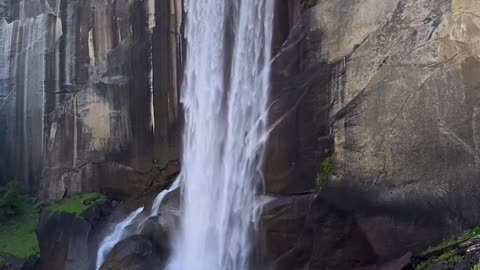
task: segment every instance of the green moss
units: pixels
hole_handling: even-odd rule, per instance
[[[324,186],[333,174],[334,172],[334,166],[333,161],[331,157],[325,159],[322,163],[322,170],[317,176],[316,184],[317,192]]]
[[[10,255],[22,259],[27,259],[38,255],[39,251],[38,241],[35,233],[38,223],[39,215],[33,204],[26,196],[22,195],[23,200],[20,201],[17,206],[19,210],[18,214],[7,221],[0,224],[0,254]]]
[[[463,257],[456,254],[452,251],[450,251],[436,257],[432,257],[427,260],[422,262],[419,264],[415,266],[414,270],[425,270],[429,268],[430,266],[434,266],[434,269],[443,269],[443,266],[450,265],[456,265],[462,262],[464,258]]]
[[[424,262],[422,263],[421,263],[415,266],[414,270],[423,270],[427,269],[428,265],[428,264]]]
[[[419,255],[422,257],[428,257],[433,254],[440,253],[445,250],[447,250],[467,241],[472,238],[480,235],[480,227],[476,227],[476,228],[470,230],[465,233],[461,236],[452,238],[443,242],[443,243],[431,248],[424,252]]]
[[[89,193],[87,194],[83,194],[68,198],[56,204],[52,205],[48,207],[48,211],[54,213],[59,212],[68,213],[77,216],[83,216],[83,215],[87,209],[94,205],[102,204],[107,200],[106,196],[100,193]]]

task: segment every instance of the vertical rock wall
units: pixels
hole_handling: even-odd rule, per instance
[[[335,170],[311,207],[305,236],[285,255],[302,270],[301,256],[310,262],[310,269],[352,269],[345,262],[365,263],[376,258],[384,259],[402,255],[408,251],[419,251],[453,234],[479,224],[480,190],[478,97],[479,90],[480,6],[477,0],[367,0],[361,1],[339,0],[325,1],[301,1],[303,12],[274,60],[273,77],[274,103],[271,110],[271,119],[276,121],[270,143],[266,175],[267,192],[284,195],[313,191],[318,176],[322,174],[322,161],[330,157],[335,165]],[[347,249],[357,245],[367,253],[351,252]],[[359,240],[344,236],[353,231]]]
[[[182,14],[175,9],[182,7],[176,1],[84,0],[0,1],[0,130],[1,150],[0,170],[4,174],[24,181],[32,191],[39,192],[43,199],[57,199],[66,194],[102,189],[103,183],[115,181],[112,177],[112,169],[102,169],[102,179],[98,179],[98,172],[90,168],[101,168],[106,161],[118,163],[120,168],[146,175],[155,167],[163,167],[168,161],[178,159],[178,130],[179,125],[178,88],[180,59],[177,54],[181,47],[179,35]],[[169,49],[156,52],[163,44],[167,44]],[[161,28],[168,34],[157,39]],[[162,134],[165,127],[169,128],[169,134]],[[61,177],[74,174],[79,177]]]

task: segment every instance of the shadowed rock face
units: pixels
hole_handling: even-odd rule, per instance
[[[82,167],[105,162],[115,162],[117,167],[127,167],[141,175],[155,167],[164,167],[169,160],[176,160],[178,156],[179,126],[178,83],[181,77],[181,54],[180,32],[182,16],[180,4],[174,1],[78,0],[23,0],[19,1],[0,1],[0,141],[0,170],[2,174],[24,180],[33,192],[38,192],[44,200],[60,199],[63,195],[99,189],[99,185],[106,179],[98,179],[99,171],[83,174]],[[101,176],[105,178],[115,178],[115,173]]]
[[[39,242],[41,256],[40,257],[38,268],[34,269],[44,270],[93,269],[98,244],[101,239],[103,231],[108,220],[107,217],[111,214],[112,210],[111,202],[109,201],[101,205],[95,205],[89,208],[81,217],[62,212],[52,213],[47,210],[42,213],[39,225],[36,232]]]
[[[158,252],[155,247],[150,238],[143,236],[133,236],[118,243],[107,258],[106,261],[100,269],[103,270],[129,270],[133,269],[138,270],[146,270],[158,267],[162,267],[163,264],[161,258],[161,254],[157,254]]]
[[[478,109],[480,38],[480,2],[472,0],[414,0],[359,1],[336,0],[332,1],[310,1],[273,62],[273,105],[270,114],[272,122],[281,119],[274,129],[268,151],[265,179],[267,192],[278,194],[302,193],[312,190],[323,160],[330,155],[335,162],[335,173],[318,197],[334,206],[331,211],[345,211],[354,219],[356,230],[364,236],[374,255],[382,260],[398,257],[409,251],[418,251],[456,231],[479,224],[480,188],[477,181],[480,171],[478,160]],[[319,269],[331,262],[316,261]],[[313,206],[311,216],[317,211]]]

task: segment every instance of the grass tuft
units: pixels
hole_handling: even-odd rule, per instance
[[[434,247],[430,248],[424,252],[419,255],[422,257],[428,257],[433,254],[438,253],[443,251],[454,247],[475,237],[480,235],[480,227],[476,227],[476,228],[470,230],[458,237],[455,237],[445,241],[442,243]]]
[[[316,185],[316,189],[318,193],[321,189],[328,181],[333,174],[334,172],[334,168],[333,159],[330,157],[323,160],[322,165],[322,170],[317,176]]]
[[[85,211],[94,205],[102,204],[107,200],[106,196],[100,193],[89,193],[87,194],[83,194],[68,198],[56,204],[52,205],[48,207],[48,211],[55,213],[60,212],[64,213],[68,213],[79,217],[83,217]]]

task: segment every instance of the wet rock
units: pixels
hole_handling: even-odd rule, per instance
[[[151,239],[145,236],[132,236],[122,241],[115,246],[107,257],[104,263],[100,269],[103,270],[147,270],[161,267],[162,263],[160,260],[160,255],[153,244]]]
[[[311,269],[342,270],[349,270],[355,267],[367,265],[374,263],[377,257],[370,243],[356,221],[354,216],[349,212],[338,208],[317,196],[312,202],[300,236],[292,248],[274,262],[275,269],[281,270],[294,269],[304,269],[307,265]]]
[[[309,212],[312,195],[306,195],[302,196],[268,198],[269,202],[264,207],[261,222],[262,234],[264,245],[264,249],[266,260],[273,261],[277,260],[295,248],[302,235]]]
[[[41,256],[38,265],[38,270],[62,270],[91,269],[96,256],[97,247],[100,240],[100,234],[105,226],[107,220],[112,211],[110,200],[100,205],[94,205],[90,207],[80,216],[59,212],[52,213],[47,210],[42,213],[36,233],[38,238]]]
[[[169,254],[170,251],[172,227],[166,222],[162,221],[163,217],[160,220],[159,217],[152,217],[146,220],[140,233],[140,235],[147,237],[153,241],[162,254]]]
[[[50,215],[42,217],[37,231],[37,235],[39,242],[41,256],[40,261],[40,270],[56,270],[79,269],[90,269],[89,261],[93,258],[89,248],[91,244],[89,241],[89,236],[93,229],[91,224],[82,218],[64,213],[55,213]]]

